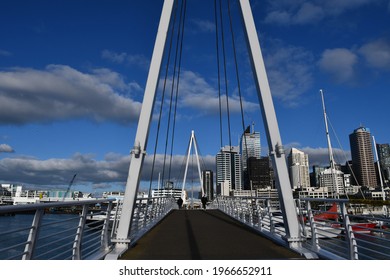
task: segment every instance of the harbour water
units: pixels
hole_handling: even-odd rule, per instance
[[[42,220],[42,225],[40,233],[40,238],[37,245],[37,250],[35,253],[35,259],[59,259],[61,260],[70,258],[69,253],[72,249],[72,244],[74,240],[74,235],[70,234],[75,232],[79,221],[79,216],[75,214],[45,214]],[[21,259],[20,255],[24,248],[34,216],[33,214],[17,214],[13,216],[0,216],[0,259]],[[1,250],[7,248],[11,248],[5,252],[1,252]],[[14,244],[20,244],[17,246]]]

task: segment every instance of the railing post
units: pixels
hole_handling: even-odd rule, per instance
[[[25,247],[25,254],[24,254],[22,259],[25,260],[29,260],[33,258],[34,251],[39,233],[41,221],[44,211],[44,209],[37,209],[35,212],[34,218],[32,224],[29,234],[26,246]]]
[[[110,241],[109,240],[109,236],[108,231],[110,224],[111,220],[110,222],[112,207],[112,202],[109,202],[107,209],[107,213],[106,218],[104,222],[103,227],[101,234],[101,245],[102,249],[107,249],[109,246]],[[114,222],[116,218],[115,216],[114,219],[112,222],[112,226],[111,230],[114,231]]]
[[[112,240],[114,236],[116,236],[118,224],[118,216],[121,215],[122,209],[122,205],[123,201],[122,200],[118,200],[117,203],[115,210],[114,220],[113,221],[111,233],[111,238]]]
[[[82,213],[80,216],[79,225],[78,225],[76,233],[74,242],[73,243],[73,250],[72,259],[75,260],[80,260],[81,258],[81,243],[84,230],[85,223],[88,210],[88,205],[86,204],[84,205],[83,206]]]
[[[345,234],[348,241],[347,243],[349,256],[351,260],[359,260],[358,253],[357,245],[356,241],[349,217],[347,213],[346,206],[344,202],[341,202],[340,205],[341,214],[343,218],[343,221],[345,230]]]
[[[252,198],[250,201],[250,205],[249,218],[251,227],[255,226],[254,225],[254,217],[253,213],[255,210]]]
[[[317,234],[316,224],[314,220],[314,215],[313,215],[310,201],[307,201],[307,207],[308,219],[311,230],[311,237],[312,249],[318,251],[320,247],[319,246],[319,242]]]

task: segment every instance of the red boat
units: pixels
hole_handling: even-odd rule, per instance
[[[340,217],[339,212],[338,214],[337,204],[333,203],[332,207],[327,210],[326,212],[315,215],[314,218],[315,221],[338,221]],[[353,232],[366,233],[370,233],[372,229],[376,227],[378,223],[374,222],[366,222],[368,221],[360,222],[352,221],[350,222],[352,229]],[[331,225],[333,226],[331,227],[341,227],[341,223],[335,223]]]

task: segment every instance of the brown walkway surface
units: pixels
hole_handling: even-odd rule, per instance
[[[234,260],[257,259],[304,259],[300,255],[265,238],[257,234],[252,230],[217,210],[209,210],[205,211],[201,210],[192,211],[188,210],[175,210],[168,215],[165,219],[137,242],[132,248],[122,255],[121,259],[156,260],[188,260],[195,259]]]

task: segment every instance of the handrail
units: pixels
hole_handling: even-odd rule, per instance
[[[8,228],[0,232],[0,259],[93,259],[103,259],[114,248],[118,222],[121,216],[122,209],[120,200],[116,203],[114,198],[106,199],[92,199],[57,202],[49,202],[30,204],[24,204],[8,206],[0,206],[0,215],[7,214],[15,214],[16,218],[24,219],[22,223],[18,224],[19,228]],[[158,198],[137,198],[134,211],[138,214],[133,216],[133,226],[129,238],[134,242],[140,238],[172,209],[178,206],[172,197],[160,197]],[[58,208],[67,215],[46,214],[46,209]],[[99,204],[108,206],[99,210],[94,206]],[[31,212],[32,215],[19,215]],[[31,221],[25,219],[31,217]],[[67,211],[71,209],[77,211]]]
[[[383,216],[373,216],[353,214],[348,207],[350,202],[348,199],[335,199],[304,198],[296,200],[297,210],[297,215],[300,225],[302,242],[300,250],[303,255],[311,258],[316,256],[320,258],[329,259],[390,259],[390,218]],[[210,207],[217,208],[246,225],[252,227],[261,234],[287,247],[285,240],[284,220],[280,210],[274,200],[260,197],[235,197],[219,196],[211,203]],[[314,202],[338,206],[336,210],[319,209]],[[356,222],[357,219],[364,219],[364,222]]]
[[[26,204],[10,205],[4,206],[0,206],[0,214],[5,213],[12,213],[28,211],[33,211],[39,209],[44,209],[50,207],[62,207],[77,206],[95,204],[112,202],[116,200],[114,199],[89,199],[87,200],[79,200],[64,202],[46,202],[42,203]]]

